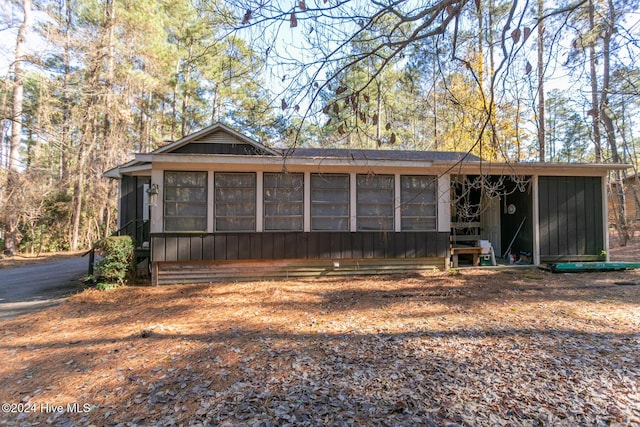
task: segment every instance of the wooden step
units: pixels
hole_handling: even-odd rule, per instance
[[[331,277],[365,275],[401,274],[406,273],[439,270],[445,268],[445,260],[441,258],[419,258],[415,259],[398,259],[334,260],[287,260],[241,261],[193,262],[187,263],[163,262],[154,263],[152,284],[201,283],[237,281],[278,280],[297,278]]]

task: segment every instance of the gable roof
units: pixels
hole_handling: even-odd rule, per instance
[[[164,162],[214,164],[236,164],[240,165],[267,164],[271,165],[288,160],[298,165],[308,165],[317,163],[330,164],[334,166],[353,166],[357,164],[362,167],[378,166],[383,167],[424,167],[428,164],[448,167],[459,165],[474,173],[516,173],[531,174],[542,170],[553,175],[565,173],[572,174],[604,175],[607,171],[627,169],[629,165],[597,164],[572,164],[491,162],[466,152],[454,152],[358,149],[338,148],[284,148],[272,149],[221,123],[217,123],[150,152],[136,154],[135,159],[106,171],[104,176],[118,179],[123,175],[150,175],[154,160]]]
[[[191,143],[197,143],[214,134],[220,132],[224,132],[240,142],[251,146],[257,151],[269,155],[280,155],[277,152],[269,148],[247,136],[221,123],[216,123],[201,130],[186,136],[178,140],[172,142],[153,151],[152,154],[171,153],[180,149]]]

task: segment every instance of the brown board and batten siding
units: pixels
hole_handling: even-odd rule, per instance
[[[542,262],[596,260],[600,258],[605,247],[603,224],[602,197],[602,177],[563,177],[541,176],[539,180],[539,219],[540,241],[540,258]]]
[[[210,282],[222,280],[253,280],[261,278],[270,278],[349,274],[383,274],[393,272],[403,272],[434,268],[441,269],[445,267],[444,261],[449,253],[449,233],[435,232],[302,232],[219,233],[158,233],[152,235],[152,260],[154,267],[154,284],[185,282]],[[339,267],[333,266],[337,260]]]
[[[265,154],[265,151],[254,145],[242,141],[223,132],[217,132],[199,139],[188,144],[182,145],[171,151],[172,153],[181,154],[202,154],[209,155],[213,154],[236,155],[260,155]]]
[[[148,208],[143,204],[145,185],[150,183],[150,177],[128,176],[121,177],[119,215],[120,220],[118,233],[131,236],[134,240],[137,247],[141,246],[143,242],[148,241],[149,237],[149,229],[148,224],[142,219],[146,217],[143,210]]]
[[[447,257],[449,248],[449,233],[437,232],[299,232],[264,232],[260,233],[160,233],[152,234],[152,262],[210,261],[231,260],[315,259],[357,259],[396,258],[407,259],[437,257]]]
[[[237,155],[257,155],[264,154],[256,148],[248,144],[221,144],[199,143],[191,143],[175,150],[174,153],[183,154],[214,154]]]

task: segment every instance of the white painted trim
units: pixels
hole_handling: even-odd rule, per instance
[[[215,190],[214,171],[208,171],[207,180],[207,233],[213,233],[215,228],[215,208],[214,204]]]
[[[151,184],[157,184],[158,188],[157,205],[152,207],[151,206],[151,211],[150,232],[155,233],[159,233],[164,231],[163,219],[164,189],[164,170],[160,169],[153,169],[151,176]]]
[[[311,172],[306,171],[308,172],[304,172],[303,182],[304,184],[303,209],[303,232],[311,232]]]
[[[142,210],[142,216],[143,221],[148,221],[150,218],[150,209],[149,198],[148,189],[150,188],[150,184],[145,183],[144,185],[143,183],[143,188],[142,199],[143,197],[142,205],[143,209]]]
[[[609,218],[608,199],[607,182],[609,178],[608,176],[603,176],[601,179],[602,203],[603,225],[604,249],[606,252],[605,261],[609,262],[610,260],[609,247],[610,249],[609,228]]]
[[[357,232],[357,203],[356,174],[357,173],[353,172],[349,174],[349,185],[350,189],[349,193],[350,201],[350,232]]]
[[[539,212],[539,184],[538,175],[533,175],[531,183],[532,187],[532,205],[533,227],[533,265],[540,265],[540,235]]]
[[[117,226],[116,230],[120,230],[122,226],[121,222],[122,210],[122,181],[117,182],[117,198],[118,196],[117,203],[116,225]]]
[[[451,183],[450,174],[438,176],[437,189],[438,204],[437,207],[437,231],[451,233],[451,206],[450,193]]]
[[[263,232],[264,228],[264,178],[262,172],[256,172],[256,228],[256,232]]]
[[[459,164],[448,162],[426,162],[411,160],[374,160],[360,161],[342,158],[288,157],[286,161],[287,170],[291,172],[302,172],[307,170],[319,173],[342,173],[349,172],[383,174],[393,174],[400,170],[404,174],[449,174],[452,169],[462,171],[468,175],[478,174],[507,175],[577,176],[603,176],[610,170],[626,170],[628,165],[608,164],[591,164],[519,163],[515,164],[480,162],[466,162]],[[160,154],[136,154],[136,162],[153,162],[156,167],[178,170],[187,169],[192,170],[213,168],[224,171],[254,171],[258,170],[280,172],[283,166],[283,159],[279,156],[266,156],[179,154],[164,153]]]
[[[118,172],[113,172],[109,171],[103,175],[110,178],[115,178],[119,179],[123,175],[131,175],[148,176],[152,169],[152,165],[148,162],[147,164],[137,165],[126,167],[122,167],[118,169],[113,169]]]
[[[397,172],[394,176],[394,228],[395,232],[401,232],[401,179],[401,175]]]

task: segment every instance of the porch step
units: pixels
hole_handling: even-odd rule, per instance
[[[294,278],[310,278],[369,275],[399,274],[417,272],[429,272],[435,269],[440,270],[445,268],[445,258],[432,257],[434,258],[401,259],[374,259],[356,260],[352,259],[330,260],[280,260],[258,261],[227,261],[182,263],[168,262],[155,263],[153,270],[153,284],[157,285],[168,284],[204,283],[240,281],[282,280]]]

